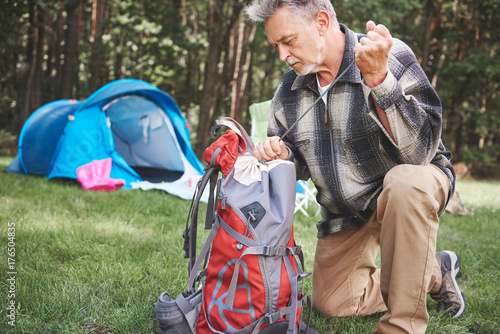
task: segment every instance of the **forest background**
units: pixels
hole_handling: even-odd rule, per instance
[[[209,129],[216,117],[233,116],[249,130],[251,122],[248,107],[253,103],[271,99],[286,67],[280,63],[276,51],[268,44],[263,26],[247,22],[244,9],[251,0],[109,0],[23,1],[1,0],[0,27],[0,153],[10,155],[16,154],[17,137],[26,119],[39,107],[53,100],[71,98],[83,100],[100,87],[114,80],[125,78],[134,78],[149,82],[171,95],[177,102],[191,127],[192,142],[198,156],[210,142]],[[453,154],[453,163],[464,162],[476,178],[500,178],[500,24],[500,0],[334,0],[333,4],[340,22],[359,32],[365,32],[365,22],[371,19],[388,27],[394,37],[401,39],[411,47],[443,102],[443,142]]]

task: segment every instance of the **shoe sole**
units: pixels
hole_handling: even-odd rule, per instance
[[[466,305],[465,296],[463,292],[460,289],[456,280],[456,277],[460,277],[462,276],[460,263],[458,256],[455,252],[448,251],[444,251],[444,253],[446,253],[450,256],[451,262],[451,275],[454,287],[460,299],[461,305],[460,309],[457,312],[453,317],[454,318],[458,318],[465,310]]]

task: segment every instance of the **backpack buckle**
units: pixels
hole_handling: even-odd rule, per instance
[[[302,249],[300,245],[296,245],[298,246],[295,246],[295,251],[294,255],[298,255],[302,254]]]
[[[266,256],[275,256],[277,255],[277,251],[276,247],[264,245],[263,248],[263,255]]]
[[[276,323],[282,316],[280,312],[278,311],[274,311],[276,312],[269,313],[264,316],[265,322],[269,325]]]
[[[211,129],[211,133],[213,137],[216,137],[217,135],[218,130],[222,127],[223,124],[222,123],[220,120],[216,120],[214,125]]]

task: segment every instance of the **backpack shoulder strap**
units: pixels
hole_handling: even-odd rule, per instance
[[[184,257],[189,259],[189,263],[188,272],[190,272],[193,267],[196,260],[196,251],[198,216],[199,206],[201,198],[207,185],[210,184],[208,203],[205,222],[205,228],[209,230],[212,226],[214,220],[216,200],[215,190],[220,169],[221,168],[208,164],[203,176],[197,184],[195,193],[194,193],[186,224],[185,230],[183,234],[184,240],[183,250],[185,251]]]

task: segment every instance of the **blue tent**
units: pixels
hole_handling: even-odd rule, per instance
[[[33,113],[25,123],[20,135],[18,155],[6,170],[19,173],[46,175],[48,179],[59,177],[77,179],[76,168],[95,160],[112,158],[111,178],[125,180],[125,188],[131,189],[131,183],[144,180],[152,182],[174,182],[191,175],[202,175],[203,166],[193,152],[185,119],[172,97],[148,83],[132,79],[123,79],[108,84],[98,90],[85,101],[67,100],[56,101],[43,106]]]

